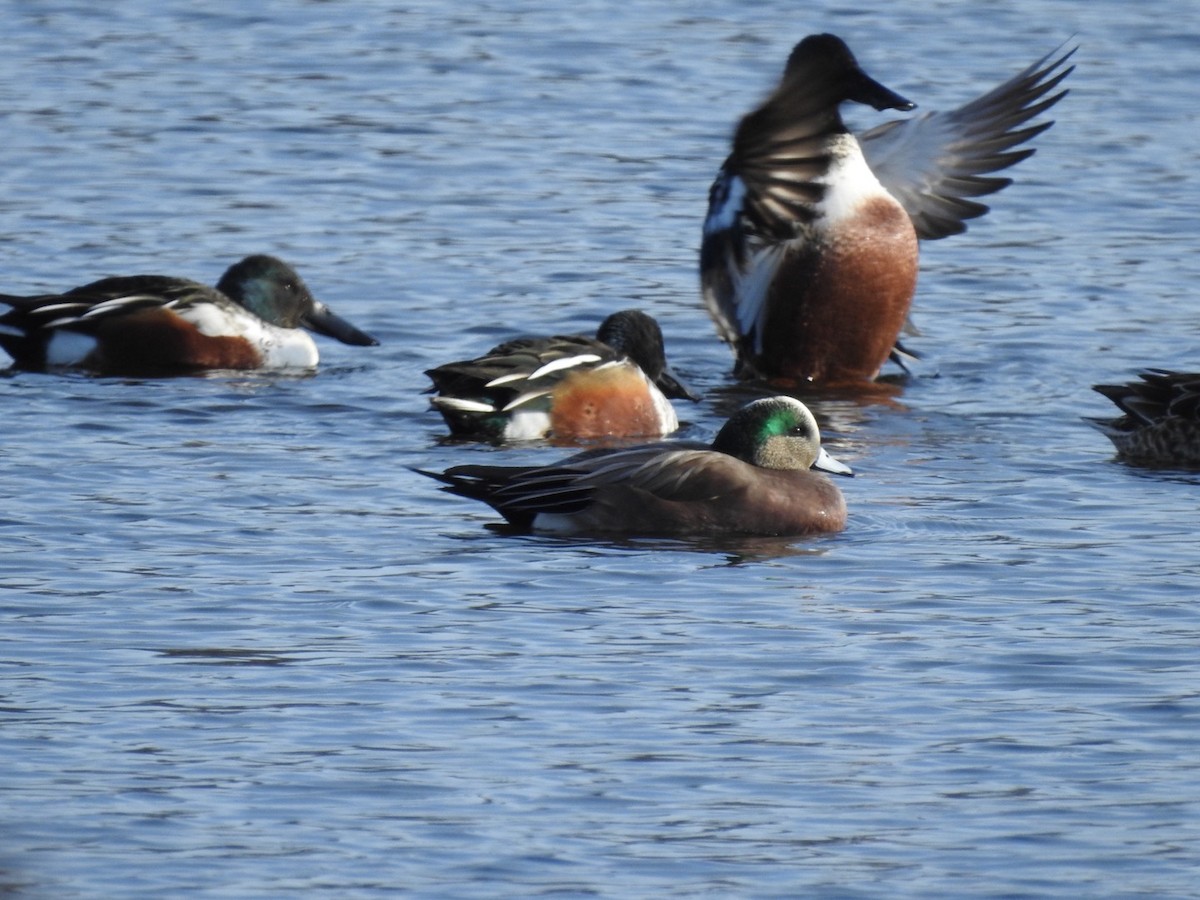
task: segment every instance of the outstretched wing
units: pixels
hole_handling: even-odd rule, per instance
[[[791,80],[786,80],[761,107],[744,117],[736,131],[731,152],[710,189],[708,209],[703,227],[700,264],[703,299],[723,339],[737,347],[745,336],[760,332],[766,293],[785,251],[780,243],[795,237],[799,226],[813,221],[826,189],[818,180],[828,168],[828,136],[845,130],[836,106],[840,98],[826,81],[819,79],[801,89]]]
[[[1068,91],[1053,92],[1075,67],[1066,65],[1077,48],[1062,52],[1061,46],[996,88],[951,112],[932,112],[906,119],[889,122],[857,135],[868,163],[884,187],[902,204],[912,220],[920,239],[935,239],[966,231],[965,220],[984,215],[989,207],[970,198],[992,194],[1012,183],[1010,178],[987,175],[1014,165],[1035,152],[1033,148],[1013,150],[1053,125],[1053,120],[1026,126],[1030,120],[1054,106]]]

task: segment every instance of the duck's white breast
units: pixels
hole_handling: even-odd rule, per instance
[[[833,227],[854,217],[866,203],[881,200],[900,206],[899,202],[885,189],[867,163],[857,140],[850,133],[833,138],[830,143],[832,161],[827,173],[814,180],[826,188],[823,198],[817,203],[818,221],[822,227]]]
[[[203,334],[210,336],[235,336],[243,338],[261,351],[263,357],[262,368],[312,368],[319,362],[319,352],[311,336],[303,330],[282,328],[268,323],[237,308],[228,308],[212,304],[199,304],[176,312]]]

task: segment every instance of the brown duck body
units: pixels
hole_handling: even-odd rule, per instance
[[[907,320],[917,282],[918,240],[939,238],[966,230],[965,221],[988,210],[973,198],[1000,190],[1011,180],[986,175],[1028,158],[1033,149],[1012,150],[1053,124],[1025,124],[1067,93],[1051,93],[1072,69],[1065,65],[1073,51],[1038,61],[1002,85],[958,109],[889,122],[857,136],[847,130],[838,108],[850,100],[882,109],[911,110],[915,105],[867,76],[841,39],[827,34],[807,37],[793,49],[780,85],[761,106],[743,118],[736,131],[732,150],[711,189],[700,254],[702,297],[721,337],[734,347],[739,375],[797,382],[860,382],[874,378],[890,356],[900,362],[908,355],[897,342]]]
[[[1116,419],[1095,418],[1091,420],[1112,442],[1121,457],[1128,462],[1149,466],[1200,468],[1200,374],[1153,369],[1141,373],[1140,380],[1118,385],[1096,385],[1094,389],[1114,402],[1124,414]]]
[[[273,369],[314,367],[320,356],[307,328],[352,345],[369,346],[378,342],[335,314],[313,296],[293,268],[277,258],[261,254],[247,257],[229,268],[215,288],[187,279],[155,275],[109,277],[61,293],[26,296],[0,295],[0,304],[10,307],[0,318],[0,345],[13,359],[13,367],[27,369],[79,368],[106,375],[171,375],[215,369]]]
[[[613,437],[660,437],[678,429],[678,418],[668,398],[699,399],[676,378],[667,363],[661,329],[652,317],[638,310],[624,310],[606,317],[594,338],[578,335],[521,338],[500,344],[481,357],[444,364],[425,372],[433,383],[431,405],[439,411],[455,436],[505,440],[524,440],[548,437],[569,441]]]
[[[565,533],[600,533],[632,535],[804,535],[840,531],[846,525],[846,502],[837,487],[814,467],[848,475],[850,470],[833,459],[820,446],[816,423],[808,409],[791,397],[759,399],[740,410],[725,425],[712,444],[660,442],[627,449],[589,451],[547,466],[525,467],[466,465],[427,475],[444,483],[449,492],[486,502],[520,529]]]

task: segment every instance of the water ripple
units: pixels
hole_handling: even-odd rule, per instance
[[[1152,365],[1195,367],[1191,294],[1200,265],[1184,245],[1199,207],[1193,122],[1179,111],[1198,74],[1185,8],[1030,0],[958,14],[945,2],[881,15],[820,3],[802,26],[786,4],[601,4],[270,3],[227,11],[170,1],[97,6],[66,0],[12,8],[0,71],[5,126],[5,292],[57,291],[110,273],[160,272],[212,281],[240,255],[272,251],[294,262],[320,298],[383,340],[375,349],[322,340],[319,373],[140,380],[5,372],[0,523],[0,742],[5,760],[0,889],[18,896],[339,895],[518,896],[1193,896],[1198,640],[1194,473],[1129,468],[1082,418],[1112,411],[1090,388]],[[931,110],[965,100],[1076,33],[1082,50],[1056,125],[968,234],[926,246],[916,307],[918,374],[858,395],[826,390],[808,395],[830,448],[853,465],[846,533],[813,539],[585,540],[497,533],[491,510],[445,495],[406,468],[482,460],[545,461],[564,451],[537,443],[509,449],[450,442],[427,406],[425,369],[527,331],[591,331],[611,309],[639,304],[662,320],[673,363],[707,398],[683,410],[685,438],[709,439],[732,409],[768,388],[738,384],[697,298],[696,246],[707,190],[737,117],[770,87],[795,39],[818,28],[844,34],[870,72]],[[847,110],[865,127],[883,117]]]

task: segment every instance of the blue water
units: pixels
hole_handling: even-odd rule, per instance
[[[6,52],[0,55],[0,291],[44,292],[115,273],[158,272],[212,280],[243,254],[270,251],[294,263],[317,295],[383,344],[359,349],[323,340],[319,374],[128,380],[14,373],[0,381],[0,893],[16,897],[515,896],[1200,897],[1200,564],[1196,552],[1198,477],[1128,468],[1080,417],[1111,412],[1090,384],[1127,378],[1142,366],[1200,367],[1195,310],[1200,45],[1188,0],[1140,6],[1112,1],[844,5],[772,2],[256,3],[237,13],[208,13],[179,1],[5,3]],[[964,102],[1073,36],[1083,49],[1055,125],[968,234],[925,247],[912,345],[926,355],[919,376],[881,396],[814,399],[830,450],[855,467],[845,534],[809,540],[603,542],[495,535],[491,510],[441,493],[406,467],[550,459],[560,450],[449,444],[426,405],[424,369],[525,331],[589,331],[610,310],[639,305],[661,318],[674,364],[707,399],[681,408],[687,437],[708,438],[744,395],[699,303],[695,261],[707,190],[736,119],[771,87],[793,42],[818,29],[842,34],[872,75],[930,110]]]

